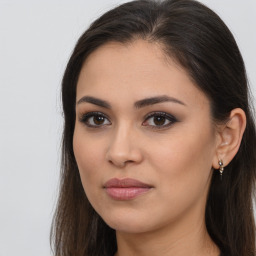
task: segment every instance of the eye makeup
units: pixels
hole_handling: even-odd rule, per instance
[[[165,112],[157,111],[158,112],[153,112],[146,115],[145,120],[142,124],[144,126],[148,126],[153,129],[165,129],[169,127],[178,121],[174,116]]]
[[[108,116],[101,112],[90,112],[83,114],[79,119],[79,121],[85,125],[90,128],[101,128],[107,125],[111,125],[111,123],[109,120]]]
[[[174,116],[168,113],[160,111],[156,111],[148,114],[143,118],[142,126],[144,126],[151,129],[165,129],[169,127],[178,121]],[[79,119],[79,121],[89,128],[97,128],[95,129],[101,128],[112,125],[110,118],[105,114],[101,112],[95,111],[91,112],[89,112],[81,115]]]

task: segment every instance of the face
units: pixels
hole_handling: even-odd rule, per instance
[[[76,121],[73,142],[74,151],[85,193],[94,208],[107,224],[118,231],[131,233],[142,232],[151,232],[160,228],[173,226],[180,222],[184,224],[187,220],[194,221],[204,218],[204,212],[207,194],[212,173],[212,164],[215,153],[216,136],[211,119],[209,100],[193,83],[183,68],[164,56],[159,45],[139,40],[129,44],[109,43],[94,51],[87,59],[82,68],[77,85]]]

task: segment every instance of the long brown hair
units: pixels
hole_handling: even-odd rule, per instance
[[[165,54],[178,62],[187,72],[201,91],[205,93],[210,100],[212,117],[215,122],[222,122],[227,120],[232,109],[237,108],[243,108],[247,118],[247,126],[238,153],[226,168],[221,182],[216,171],[213,175],[206,207],[206,227],[211,237],[224,255],[233,256],[255,256],[255,228],[253,212],[253,197],[256,172],[256,134],[252,106],[249,101],[250,95],[244,63],[236,43],[230,31],[219,17],[212,11],[205,6],[194,0],[167,0],[163,1],[139,0],[124,4],[106,13],[96,20],[80,38],[77,43],[65,71],[62,84],[62,99],[64,115],[64,126],[62,150],[62,168],[58,203],[52,227],[51,237],[55,256],[109,256],[114,254],[117,249],[115,231],[108,227],[101,218],[94,210],[88,201],[82,186],[72,146],[75,121],[76,116],[75,111],[76,87],[78,78],[82,65],[87,57],[97,48],[110,41],[116,41],[125,44],[138,38],[152,42],[158,42],[163,47]]]

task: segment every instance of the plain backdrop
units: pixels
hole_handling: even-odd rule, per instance
[[[127,2],[122,0],[98,0],[94,1],[82,0],[71,1],[64,0],[60,1],[46,0],[42,1],[30,0],[0,0],[0,161],[0,256],[44,256],[51,255],[49,240],[50,227],[57,194],[60,157],[60,144],[62,129],[62,112],[60,104],[60,87],[63,71],[76,41],[80,35],[96,17],[119,3]],[[254,96],[256,96],[256,0],[201,0],[219,14],[234,34],[245,61]]]

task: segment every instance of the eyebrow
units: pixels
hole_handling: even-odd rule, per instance
[[[177,99],[166,95],[161,95],[163,96],[159,96],[147,98],[137,101],[134,105],[136,109],[137,109],[148,106],[160,103],[167,102],[171,102],[180,104],[185,106],[186,104],[181,101]]]
[[[171,102],[186,106],[187,105],[183,102],[177,99],[166,95],[162,95],[162,96],[151,97],[140,100],[134,103],[134,107],[137,109],[156,104],[166,102]],[[77,105],[83,103],[90,103],[107,109],[111,109],[111,104],[104,100],[90,96],[85,96],[78,100]]]
[[[111,105],[106,101],[93,97],[89,96],[85,96],[81,98],[77,103],[77,105],[83,103],[90,103],[104,108],[111,109]]]

